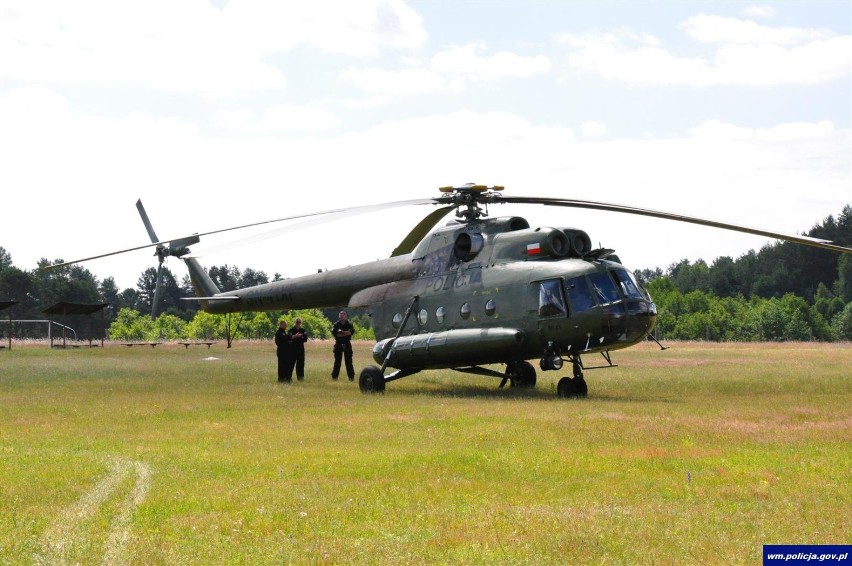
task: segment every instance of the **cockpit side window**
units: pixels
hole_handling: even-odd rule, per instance
[[[581,312],[590,309],[596,305],[595,300],[589,284],[584,276],[580,276],[567,281],[566,285],[571,306],[574,313]]]
[[[612,270],[612,273],[621,290],[622,294],[626,297],[640,299],[644,298],[644,296],[631,273],[625,270]]]
[[[567,310],[561,284],[561,280],[555,279],[540,282],[539,299],[539,317],[567,316]]]
[[[622,300],[615,285],[607,272],[597,272],[589,275],[595,295],[601,304],[608,304]]]

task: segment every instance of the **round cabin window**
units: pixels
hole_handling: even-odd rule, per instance
[[[485,312],[487,316],[492,316],[495,314],[496,310],[496,303],[493,299],[489,299],[491,300],[488,300],[485,306]]]

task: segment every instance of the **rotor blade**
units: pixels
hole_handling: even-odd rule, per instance
[[[321,217],[315,217],[295,223],[273,229],[241,239],[227,241],[221,244],[208,247],[203,247],[201,251],[180,256],[183,259],[194,258],[198,259],[222,251],[281,236],[283,234],[304,229],[311,226],[322,224],[347,217],[348,213],[332,213]]]
[[[189,235],[162,241],[157,241],[147,244],[123,249],[106,253],[47,266],[41,269],[51,269],[102,258],[170,243],[188,238],[193,238],[258,226],[302,218],[327,215],[332,215],[336,213],[349,213],[358,214],[406,206],[413,206],[431,204],[435,204],[439,202],[435,197],[425,199],[416,199],[372,205],[344,208],[308,213],[301,214],[221,229]]]
[[[201,252],[180,256],[184,258],[197,258],[227,249],[276,237],[282,234],[300,230],[313,226],[323,224],[329,222],[333,222],[354,216],[384,209],[386,205],[368,205],[355,209],[347,209],[343,211],[329,213],[325,216],[319,218],[315,217],[296,223],[277,228],[245,238],[202,249]]]
[[[65,262],[46,266],[40,269],[52,269],[66,266],[93,260],[129,252],[136,251],[169,243],[168,240],[164,242],[157,242],[129,248],[88,257]]]
[[[599,210],[639,215],[695,224],[727,230],[747,233],[843,253],[852,253],[852,248],[837,245],[828,240],[805,236],[786,234],[724,222],[660,211],[610,203],[582,200],[539,197],[506,197],[500,196],[495,202],[526,204],[541,204],[547,206],[556,206]]]
[[[253,223],[232,227],[196,234],[194,236],[203,236],[237,230],[257,226],[275,223],[294,219],[333,214],[338,213],[347,213],[358,214],[381,210],[406,206],[433,204],[437,202],[435,198],[428,198],[426,199],[415,199],[370,205],[342,208],[297,215]]]
[[[390,257],[394,257],[412,252],[417,245],[435,225],[451,211],[456,206],[447,206],[435,210],[421,220],[392,252]]]
[[[144,225],[147,231],[152,242],[158,242],[159,239],[156,235],[146,212],[142,204],[141,199],[137,199],[136,206],[138,211],[142,219]]]
[[[161,259],[158,267],[153,297],[152,302],[152,309],[151,313],[152,321],[156,319],[157,312],[163,273],[163,263]]]

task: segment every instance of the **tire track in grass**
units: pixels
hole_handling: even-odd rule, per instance
[[[114,498],[119,487],[134,475],[136,479],[133,487],[121,503],[111,525],[104,549],[103,564],[121,564],[129,562],[125,553],[130,536],[129,528],[133,510],[141,504],[150,488],[151,476],[150,469],[144,463],[116,458],[112,460],[110,472],[77,501],[59,513],[42,535],[41,552],[35,556],[35,563],[42,565],[64,565],[68,563],[69,554],[76,548],[82,546],[87,538],[83,528],[84,522],[91,519],[105,503]]]
[[[129,495],[123,502],[115,520],[106,544],[104,557],[102,563],[106,565],[123,564],[128,562],[125,551],[130,535],[130,523],[133,510],[140,505],[146,496],[150,485],[150,470],[146,465],[140,462],[129,462],[130,466],[135,469],[137,480]]]

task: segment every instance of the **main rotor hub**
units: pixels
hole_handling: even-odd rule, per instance
[[[454,205],[456,209],[456,216],[468,223],[488,216],[487,210],[479,206],[496,202],[500,199],[499,191],[503,190],[504,186],[494,186],[490,187],[473,183],[468,183],[464,185],[440,187],[439,190],[447,195],[439,198],[438,201],[443,204]]]
[[[163,245],[158,245],[155,249],[154,256],[157,257],[160,264],[164,262],[166,258],[169,254],[169,250]]]

